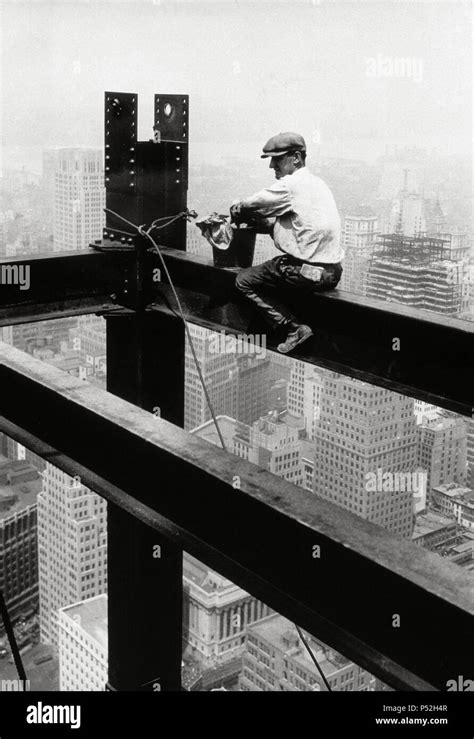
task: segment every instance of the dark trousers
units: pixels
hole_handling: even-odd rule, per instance
[[[285,303],[285,298],[294,305],[295,299],[299,302],[314,292],[326,291],[336,287],[342,275],[342,267],[340,263],[333,264],[313,263],[317,266],[323,267],[321,278],[317,283],[300,274],[304,262],[287,254],[274,258],[258,266],[245,269],[240,272],[236,279],[236,288],[257,307],[261,315],[272,328],[277,329],[295,321],[295,315]]]

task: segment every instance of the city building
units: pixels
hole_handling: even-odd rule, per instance
[[[273,411],[260,418],[249,428],[248,447],[248,460],[262,468],[299,486],[303,486],[303,473],[301,451],[301,440],[305,434],[303,417],[294,415],[286,411],[282,412]],[[245,447],[245,441],[241,436],[241,447]]]
[[[242,671],[239,681],[240,691],[298,691],[323,691],[327,690],[319,672],[306,648],[300,639],[295,627],[289,620],[278,614],[272,614],[247,628],[245,647],[242,660]],[[310,635],[305,634],[305,638],[311,649],[332,691],[365,691],[374,690],[375,680],[371,675]]]
[[[237,408],[236,417],[241,423],[251,424],[268,411],[270,407],[269,399],[270,395],[269,375],[270,369],[270,357],[264,356],[250,355],[237,355]]]
[[[427,412],[434,411],[438,411],[442,410],[437,406],[414,398],[414,412],[416,417],[417,423],[421,423],[423,417]]]
[[[415,308],[455,317],[460,315],[465,305],[465,279],[466,267],[463,260],[454,260],[449,257],[453,253],[448,241],[444,239],[409,237],[400,234],[382,235],[375,248],[367,278],[367,295],[386,302],[394,302]]]
[[[474,490],[451,482],[451,483],[439,485],[432,488],[432,505],[434,509],[449,517],[453,518],[462,526],[467,529],[474,529]]]
[[[321,393],[324,386],[323,377],[315,367],[308,366],[304,379],[303,404],[303,413],[305,420],[307,436],[310,440],[315,439],[315,430],[320,418],[320,413]]]
[[[468,483],[470,487],[474,489],[474,418],[467,419],[467,452],[468,474]]]
[[[58,639],[60,686],[60,691],[104,691],[108,678],[108,627],[107,598],[106,594],[102,594],[59,609],[58,614]]]
[[[221,351],[218,340],[219,336],[202,327],[190,324],[189,328],[204,380],[216,415],[225,415],[235,418],[237,414],[238,392],[237,375],[238,377],[237,353]],[[185,360],[185,429],[189,430],[201,425],[211,418],[211,414],[187,338],[186,337]]]
[[[203,667],[216,666],[240,656],[243,650],[246,627],[271,613],[271,609],[221,575],[213,571],[190,555],[185,552],[183,560],[184,612],[183,629],[183,637],[187,647],[187,654],[198,660]]]
[[[60,352],[62,343],[69,341],[69,332],[78,324],[78,318],[70,317],[47,321],[40,321],[27,324],[21,324],[10,326],[0,327],[0,339],[29,354],[34,355],[40,350],[47,350],[52,356]]]
[[[414,416],[412,399],[334,372],[324,371],[320,415],[315,431],[315,458],[314,493],[343,507],[405,538],[412,538],[414,502],[419,493],[418,480],[412,479],[416,469],[416,421]],[[399,484],[402,474],[405,484]]]
[[[70,343],[72,346],[72,351],[80,356],[80,364],[78,370],[78,376],[82,379],[90,379],[92,376],[99,380],[102,380],[105,387],[106,379],[106,322],[101,316],[80,316],[77,326],[70,330]]]
[[[343,264],[343,271],[339,287],[345,290],[359,294],[365,295],[367,288],[367,276],[376,240],[379,235],[378,224],[378,218],[369,206],[361,206],[355,215],[346,215],[343,230],[343,242],[345,250],[345,256]]]
[[[424,548],[434,552],[440,551],[441,552],[446,548],[458,543],[458,524],[451,518],[431,510],[422,513],[416,516],[413,534],[413,543]]]
[[[393,202],[390,221],[390,232],[412,237],[422,237],[426,236],[427,229],[425,217],[425,203],[424,198],[420,194],[403,190]]]
[[[40,602],[40,635],[42,643],[58,644],[58,612],[60,608],[101,594],[106,592],[107,581],[106,560],[107,556],[106,515],[106,501],[81,484],[80,479],[71,477],[48,462],[43,475],[43,486],[38,498],[38,547]]]
[[[438,409],[425,412],[422,416],[421,421],[417,427],[417,464],[427,472],[427,503],[430,504],[430,490],[442,484],[454,482],[460,484],[466,482],[467,474],[467,424],[462,417],[446,416]]]
[[[302,443],[304,436],[304,420],[285,411],[281,412],[273,411],[260,418],[251,426],[242,423],[226,416],[218,416],[217,420],[228,451],[258,466],[299,486],[303,486]],[[196,428],[191,432],[217,446],[221,446],[214,422],[211,420]],[[305,453],[309,456],[306,449]]]
[[[287,407],[287,398],[288,380],[282,379],[272,383],[268,391],[268,408],[273,408],[279,412],[284,411]]]
[[[10,617],[13,622],[21,615],[36,609],[38,605],[38,566],[37,543],[37,496],[41,488],[41,478],[33,466],[23,461],[2,459],[0,463],[0,591],[3,595]],[[0,633],[4,632],[4,621],[0,616]]]
[[[305,379],[308,375],[312,375],[312,367],[303,361],[295,359],[292,360],[287,395],[287,407],[289,412],[294,414],[303,416],[304,410]]]
[[[95,240],[102,237],[102,231],[105,224],[105,196],[103,162],[103,155],[101,151],[93,149],[60,149],[55,152],[54,170],[54,251],[67,251],[85,249]]]

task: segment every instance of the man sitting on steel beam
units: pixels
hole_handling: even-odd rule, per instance
[[[285,340],[277,346],[280,352],[287,353],[313,335],[311,327],[297,321],[291,311],[280,303],[288,293],[303,297],[311,293],[336,288],[341,276],[344,252],[340,244],[340,219],[334,197],[325,183],[306,168],[306,145],[302,135],[290,132],[275,134],[263,147],[262,158],[270,158],[270,168],[274,170],[277,183],[233,204],[230,209],[233,222],[245,222],[249,224],[270,223],[270,231],[276,247],[284,253],[260,265],[242,270],[237,277],[236,286],[241,293],[255,304],[271,327],[284,332]]]

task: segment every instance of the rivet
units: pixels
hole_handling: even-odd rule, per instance
[[[130,163],[134,163],[136,161],[134,159],[130,159],[129,161]]]
[[[130,175],[134,175],[136,173],[134,171],[130,171]]]
[[[134,187],[134,183],[132,183],[134,182],[130,183],[130,187]]]
[[[108,178],[107,176],[105,179],[106,182],[109,182],[110,180],[109,176]]]
[[[133,151],[136,149],[134,147],[130,147],[130,151],[134,152]]]

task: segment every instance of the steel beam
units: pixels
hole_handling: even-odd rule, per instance
[[[108,504],[108,528],[109,684],[115,690],[153,690],[176,691],[181,689],[182,633],[182,550],[160,532],[130,515],[117,504]],[[181,427],[184,423],[184,326],[173,316],[160,317],[140,312],[107,316],[107,387],[110,392]],[[171,481],[163,481],[158,471],[147,485],[172,485]]]
[[[474,324],[423,311],[414,311],[406,307],[338,290],[314,296],[299,308],[301,315],[315,330],[315,338],[298,348],[291,356],[449,409],[471,417],[474,404],[474,386],[471,375],[474,340]],[[62,315],[77,315],[77,305],[74,301],[97,297],[98,301],[108,294],[115,293],[117,303],[133,309],[136,304],[133,287],[136,283],[137,261],[135,253],[101,253],[90,251],[24,259],[3,260],[0,264],[31,265],[31,288],[26,292],[13,285],[3,285],[0,291],[0,325],[34,320],[35,314],[45,316],[54,302],[64,307]],[[165,260],[181,296],[188,320],[202,326],[234,333],[252,333],[265,330],[255,319],[250,309],[233,290],[237,270],[216,268],[206,259],[163,247]],[[177,309],[166,283],[153,283],[152,271],[161,266],[157,256],[147,253],[144,268],[147,295],[154,294],[155,309],[164,313]],[[268,349],[275,348],[271,336],[267,336]]]
[[[364,667],[396,687],[411,686],[419,680],[445,690],[447,680],[470,671],[473,646],[473,614],[472,579],[462,569],[387,533],[383,529],[217,448],[123,400],[94,388],[3,343],[0,347],[0,383],[10,390],[0,398],[0,411],[5,418],[99,476],[163,518],[173,541],[189,540],[193,554]],[[437,647],[449,633],[449,647],[440,654]],[[392,626],[394,614],[400,615],[400,629]],[[314,557],[315,547],[319,547],[320,557]],[[393,663],[399,666],[394,678]]]

